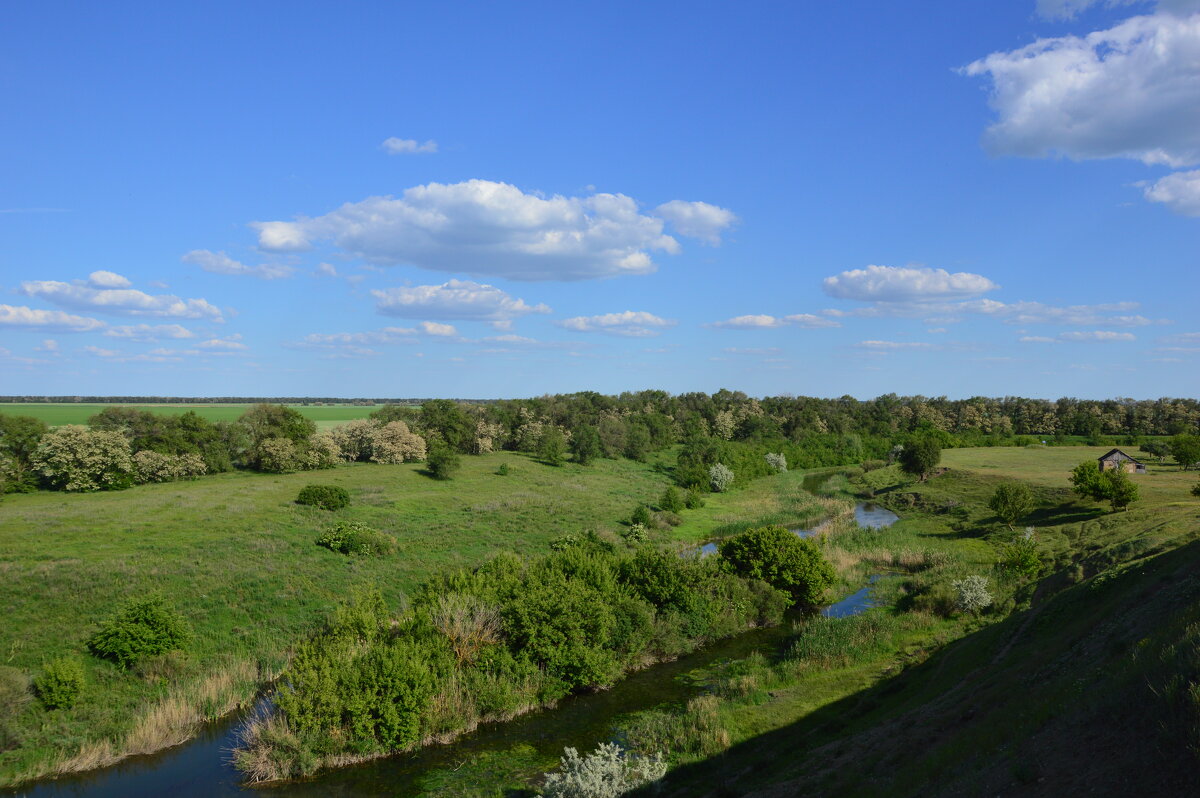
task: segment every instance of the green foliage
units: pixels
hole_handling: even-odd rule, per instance
[[[538,454],[545,463],[555,466],[560,466],[565,458],[567,450],[566,441],[563,431],[556,426],[547,426],[543,432],[538,442]]]
[[[632,524],[640,524],[644,526],[649,526],[652,521],[650,510],[645,504],[638,504],[632,514],[630,520]]]
[[[984,577],[977,575],[972,575],[960,580],[953,581],[952,586],[956,592],[956,608],[962,612],[975,613],[980,611],[993,604],[993,598],[988,589],[988,580]]]
[[[153,596],[148,598],[131,600],[118,612],[103,623],[98,631],[87,640],[87,647],[95,656],[111,660],[124,669],[144,658],[183,647],[191,637],[191,631],[185,619],[161,597]]]
[[[680,513],[686,506],[685,498],[678,488],[670,485],[664,492],[660,498],[658,504],[661,510],[672,513]]]
[[[0,493],[22,493],[35,491],[38,486],[38,477],[33,468],[33,457],[41,440],[49,429],[43,421],[31,417],[0,414]]]
[[[476,423],[458,403],[443,398],[424,402],[421,407],[419,425],[426,435],[432,448],[434,440],[438,440],[453,453],[470,453],[474,442],[476,427]]]
[[[596,427],[589,424],[580,426],[574,429],[570,448],[575,462],[581,465],[588,465],[601,455],[602,449],[599,432]]]
[[[449,446],[440,442],[435,442],[430,447],[426,462],[428,471],[435,479],[444,480],[452,479],[461,466],[461,460],[458,454]]]
[[[621,531],[621,536],[630,544],[639,544],[645,542],[648,537],[647,528],[645,524],[637,523],[633,523]]]
[[[716,463],[709,467],[708,472],[709,483],[713,492],[724,492],[731,486],[734,480],[734,474],[728,467],[721,463]]]
[[[705,506],[705,500],[703,495],[699,490],[692,489],[687,492],[685,499],[685,505],[687,509],[698,509]]]
[[[61,657],[51,661],[44,666],[43,671],[34,681],[34,689],[42,703],[49,709],[64,709],[73,706],[85,686],[85,677],[83,665],[76,659],[71,657]]]
[[[30,679],[23,670],[6,665],[0,665],[0,725],[9,718],[19,713],[30,701],[32,697],[30,690]]]
[[[43,436],[31,458],[31,466],[52,489],[84,492],[102,490],[117,490],[130,487],[134,481],[134,465],[128,441],[120,432],[90,429],[79,425],[67,425],[49,432]]]
[[[1200,497],[1200,481],[1191,489],[1191,494],[1194,496]]]
[[[350,504],[350,496],[348,491],[340,486],[328,485],[308,485],[300,490],[295,501],[299,504],[317,507],[324,510],[333,511],[345,508]]]
[[[1101,472],[1098,462],[1094,460],[1088,460],[1081,463],[1072,470],[1070,481],[1076,494],[1084,498],[1088,498],[1099,501],[1105,497],[1101,483]]]
[[[1025,579],[1033,579],[1039,575],[1041,568],[1041,562],[1036,541],[1033,534],[1033,529],[1029,528],[1025,534],[1019,535],[1011,541],[998,544],[998,567],[1013,574]]]
[[[611,743],[601,743],[595,751],[582,758],[574,748],[566,747],[558,771],[545,774],[545,782],[540,795],[546,798],[616,798],[659,779],[667,773],[667,765],[661,752],[648,756],[629,755],[618,745]]]
[[[252,443],[256,445],[267,439],[284,439],[300,445],[304,444],[316,433],[316,424],[297,410],[283,405],[263,403],[253,406],[240,417],[238,422],[250,435]]]
[[[774,453],[770,452],[763,456],[769,467],[782,474],[788,470],[786,456],[782,453]]]
[[[785,648],[784,658],[811,667],[828,668],[841,667],[873,656],[884,650],[898,630],[901,623],[895,617],[879,612],[868,612],[861,615],[839,618],[830,618],[819,615],[805,621]]]
[[[913,438],[906,443],[899,457],[900,468],[906,473],[918,477],[921,481],[925,481],[930,473],[939,464],[941,457],[941,445],[932,435],[921,435]]]
[[[395,552],[397,545],[395,537],[386,534],[360,523],[343,521],[339,521],[317,538],[316,544],[345,555],[384,556]]]
[[[1089,460],[1079,464],[1072,472],[1071,479],[1074,492],[1082,497],[1100,501],[1109,501],[1114,511],[1126,508],[1139,498],[1138,487],[1122,469],[1116,468],[1101,471],[1097,461]]]
[[[776,588],[788,592],[796,602],[809,607],[818,604],[827,588],[832,585],[836,577],[834,570],[813,540],[800,538],[781,526],[767,526],[746,531],[722,542],[719,548],[720,554],[734,572],[746,578],[761,579]]]
[[[563,551],[578,546],[582,543],[577,535],[571,533],[567,533],[555,537],[550,541],[549,546],[552,551]]]
[[[1174,435],[1169,441],[1168,445],[1172,456],[1183,470],[1200,464],[1200,435],[1184,434]]]
[[[1033,497],[1032,492],[1026,483],[1019,482],[1007,482],[998,486],[988,503],[988,507],[1002,520],[1010,527],[1031,510],[1033,505]]]
[[[510,473],[509,463],[502,463],[497,469],[495,473],[500,476],[508,476]]]

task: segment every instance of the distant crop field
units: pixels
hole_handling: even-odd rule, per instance
[[[45,403],[16,404],[0,404],[0,413],[4,414],[36,417],[51,426],[71,424],[86,424],[89,418],[110,405],[66,403],[59,404]],[[235,421],[252,405],[246,404],[158,404],[146,405],[123,405],[156,413],[177,415],[191,410],[209,421]],[[318,428],[322,429],[351,420],[365,418],[380,407],[347,405],[317,406],[290,405],[317,424]]]

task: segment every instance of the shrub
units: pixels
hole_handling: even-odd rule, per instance
[[[1200,497],[1200,481],[1191,489],[1191,494],[1195,496]]]
[[[734,473],[726,466],[720,463],[716,463],[709,467],[708,471],[710,484],[714,492],[724,492],[732,483],[734,479]]]
[[[340,486],[324,485],[308,485],[301,489],[295,501],[299,504],[312,506],[331,511],[342,509],[350,504],[350,497],[348,491]]]
[[[30,681],[25,672],[17,668],[4,665],[0,665],[0,722],[9,717],[16,716],[31,699],[30,688]]]
[[[576,534],[569,533],[558,536],[552,539],[549,544],[552,551],[564,551],[568,549],[576,547],[580,545],[580,539]]]
[[[977,612],[991,605],[994,599],[988,590],[988,580],[984,577],[977,575],[972,575],[960,580],[955,580],[952,584],[953,588],[957,591],[956,604],[957,609],[964,612]]]
[[[545,774],[546,778],[541,794],[547,798],[614,798],[662,778],[668,769],[661,753],[648,756],[627,755],[621,747],[613,743],[601,743],[595,751],[582,758],[574,748],[567,747],[560,761],[560,771]]]
[[[723,541],[719,548],[720,554],[734,572],[744,577],[762,580],[776,588],[790,593],[795,601],[810,606],[818,603],[824,592],[835,580],[835,572],[813,540],[800,538],[781,526],[768,526],[749,530]]]
[[[451,479],[461,466],[461,460],[457,453],[444,444],[439,442],[430,447],[427,459],[427,467],[430,474],[436,479],[447,480]]]
[[[886,466],[886,462],[878,459],[869,459],[861,462],[861,467],[864,472],[868,472],[880,469]]]
[[[142,658],[181,648],[191,636],[190,630],[184,618],[161,597],[153,596],[148,598],[130,601],[117,613],[102,624],[101,628],[87,642],[88,649],[98,657],[111,660],[124,670]]]
[[[788,471],[786,456],[782,453],[768,453],[764,455],[766,463],[777,472],[782,473]]]
[[[425,459],[427,452],[426,442],[422,437],[411,432],[408,426],[402,421],[393,421],[376,428],[371,440],[371,452],[370,459],[374,462],[386,464],[397,464]]]
[[[685,505],[687,509],[698,509],[704,507],[705,501],[703,494],[699,490],[692,489],[687,492],[685,499]]]
[[[630,521],[634,524],[641,524],[648,527],[652,521],[650,512],[646,505],[640,503],[633,512]]]
[[[357,419],[332,427],[329,432],[339,451],[342,458],[347,461],[364,461],[370,459],[373,451],[373,443],[379,424],[369,419]]]
[[[33,684],[39,698],[48,709],[68,708],[72,706],[82,691],[85,683],[84,668],[78,660],[70,657],[61,657],[46,664],[42,673]]]
[[[635,544],[644,542],[647,538],[647,528],[645,524],[635,522],[625,529],[621,531],[621,535],[628,543]]]
[[[508,463],[502,463],[496,471],[496,475],[503,476],[509,475],[510,471]]]
[[[304,461],[300,451],[292,440],[284,438],[268,438],[261,441],[254,447],[252,458],[257,469],[268,473],[291,473],[303,469]]]
[[[340,521],[336,523],[316,540],[317,545],[323,546],[333,551],[347,555],[382,556],[391,554],[397,549],[397,540],[393,537],[360,523]]]
[[[1033,527],[1029,527],[1024,534],[1009,542],[1000,544],[998,548],[998,566],[1002,569],[1024,578],[1032,579],[1037,577],[1041,568],[1041,561],[1039,556],[1036,542],[1033,535]]]
[[[32,458],[32,466],[52,488],[70,491],[89,491],[123,489],[132,485],[134,477],[134,466],[127,438],[119,431],[95,430],[79,425],[66,425],[53,430],[42,437]]]
[[[674,513],[680,512],[686,507],[684,497],[676,487],[671,486],[666,489],[660,498],[659,503],[659,507],[664,511]]]
[[[899,458],[901,470],[910,475],[919,477],[920,481],[924,482],[930,473],[941,460],[941,447],[936,440],[928,436],[922,436],[914,439],[905,444]]]
[[[1000,484],[988,503],[988,507],[1011,528],[1015,522],[1028,513],[1033,504],[1033,496],[1031,490],[1026,484],[1018,482]]]
[[[193,479],[207,472],[207,468],[201,455],[190,453],[175,455],[168,455],[150,450],[136,452],[133,457],[135,475],[138,483],[166,482],[181,479]]]

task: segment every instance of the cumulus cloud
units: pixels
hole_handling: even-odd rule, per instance
[[[247,345],[241,342],[241,334],[236,334],[223,338],[213,338],[200,343],[197,346],[202,349],[228,353],[244,351],[248,349]]]
[[[567,329],[579,332],[596,332],[627,337],[651,337],[659,335],[665,328],[674,327],[678,323],[673,320],[667,320],[645,311],[626,311],[592,316],[580,316],[558,321],[558,325]]]
[[[336,267],[328,263],[322,262],[316,267],[314,272],[316,276],[335,277],[339,276]]]
[[[346,251],[378,265],[408,264],[431,270],[498,276],[516,280],[581,280],[652,272],[657,268],[650,255],[655,252],[678,253],[679,241],[663,232],[664,219],[639,212],[637,201],[625,195],[600,193],[584,197],[545,196],[525,192],[510,184],[477,179],[453,184],[432,183],[407,189],[401,196],[370,197],[315,218],[252,223],[259,234],[260,249],[293,252],[310,248],[317,242],[327,240]],[[713,213],[693,210],[692,229],[713,236]]]
[[[457,330],[453,325],[428,321],[424,321],[419,323],[418,327],[424,334],[433,336],[446,337],[457,335]]]
[[[720,244],[720,233],[737,222],[737,217],[733,212],[715,205],[699,201],[691,202],[680,200],[672,200],[657,207],[654,211],[655,215],[667,221],[682,235],[698,239],[715,246]]]
[[[137,325],[125,325],[111,327],[104,332],[105,336],[143,342],[150,342],[162,339],[186,339],[196,336],[193,332],[178,324],[158,325],[139,324]]]
[[[435,140],[428,140],[422,143],[412,139],[403,139],[396,137],[389,137],[380,145],[389,155],[408,154],[430,154],[438,152],[438,146]]]
[[[26,281],[21,284],[21,293],[46,300],[63,307],[122,315],[187,318],[207,318],[217,321],[223,321],[221,310],[201,298],[183,299],[174,295],[151,295],[129,287],[113,287],[125,278],[111,272],[100,271],[91,273],[88,280],[69,283],[57,281]]]
[[[1162,319],[1156,321],[1141,315],[1128,313],[1141,307],[1137,302],[1124,302],[1090,305],[1056,306],[1027,301],[1006,303],[989,300],[980,300],[959,304],[958,310],[1000,318],[1006,323],[1023,325],[1044,324],[1071,326],[1137,327],[1165,323]]]
[[[964,74],[991,78],[991,104],[998,117],[983,135],[986,148],[996,154],[1036,157],[1060,155],[1075,159],[1126,158],[1178,167],[1200,162],[1200,15],[1184,16],[1170,12],[1130,18],[1108,29],[1081,36],[1046,37],[1013,51],[994,53],[963,68]],[[1048,11],[1066,15],[1093,3],[1068,1],[1045,4]],[[1178,3],[1171,9],[1183,13],[1196,10],[1196,3]]]
[[[24,306],[0,304],[0,327],[49,330],[64,332],[86,332],[106,327],[105,322],[92,318],[68,314],[61,311],[34,309]]]
[[[753,314],[735,317],[724,321],[712,323],[712,327],[744,330],[777,328],[787,326],[794,326],[810,329],[840,327],[840,322],[811,314],[794,314],[781,317],[777,317],[765,314]]]
[[[849,270],[823,280],[823,289],[827,295],[837,298],[874,302],[917,302],[972,297],[994,290],[999,287],[989,279],[977,274],[962,272],[952,274],[943,269],[899,267],[870,265],[863,269]]]
[[[319,347],[346,346],[367,346],[400,343],[415,343],[416,328],[387,327],[380,330],[360,332],[344,332],[328,334],[311,334],[305,337],[301,343],[308,346]]]
[[[227,256],[225,252],[214,252],[207,250],[193,250],[180,257],[183,262],[198,266],[205,271],[212,273],[231,275],[247,275],[269,280],[290,277],[294,272],[291,266],[272,264],[264,264],[256,266],[249,266],[241,263]]]
[[[1144,195],[1149,201],[1162,203],[1178,214],[1190,216],[1200,216],[1200,170],[1178,172],[1164,177],[1144,187]]]
[[[520,298],[514,298],[502,290],[490,285],[453,279],[440,285],[429,285],[371,290],[372,295],[378,300],[376,307],[380,313],[401,318],[416,318],[450,320],[472,320],[496,322],[506,321],[533,313],[548,313],[552,310],[544,304],[530,305]]]

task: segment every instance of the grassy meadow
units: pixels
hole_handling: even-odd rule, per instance
[[[501,452],[462,458],[462,470],[450,481],[431,480],[420,465],[347,464],[332,470],[281,475],[238,472],[206,476],[194,481],[143,485],[119,492],[12,494],[0,501],[0,628],[0,665],[33,676],[53,657],[76,654],[87,667],[88,688],[74,709],[48,712],[32,701],[7,723],[8,745],[0,745],[0,784],[112,762],[124,752],[147,752],[184,739],[200,720],[215,717],[249,699],[286,661],[288,649],[357,586],[378,585],[391,603],[437,570],[478,565],[496,551],[545,552],[551,539],[568,532],[619,533],[637,503],[654,504],[670,482],[664,467],[671,453],[661,453],[649,463],[602,459],[589,466],[549,466],[523,454]],[[85,654],[84,641],[124,600],[154,592],[165,595],[185,614],[196,634],[185,655],[161,657],[128,673]],[[747,517],[803,518],[813,512],[801,502],[800,472],[759,480],[743,491],[711,498],[704,508],[683,511],[683,524],[654,533],[663,540],[699,541]],[[334,519],[362,522],[398,538],[399,552],[384,558],[344,557],[313,543]],[[351,506],[333,513],[294,504],[299,488],[310,483],[340,485],[351,493]],[[507,476],[495,473],[507,463]]]
[[[55,403],[0,403],[0,414],[27,416],[39,419],[51,427],[71,424],[86,424],[89,418],[113,404]],[[164,404],[132,404],[119,406],[166,415],[179,415],[191,410],[210,422],[236,421],[252,404],[219,404],[215,403],[191,404],[168,403]],[[379,406],[339,405],[288,405],[316,423],[320,430],[348,421],[365,418]]]

